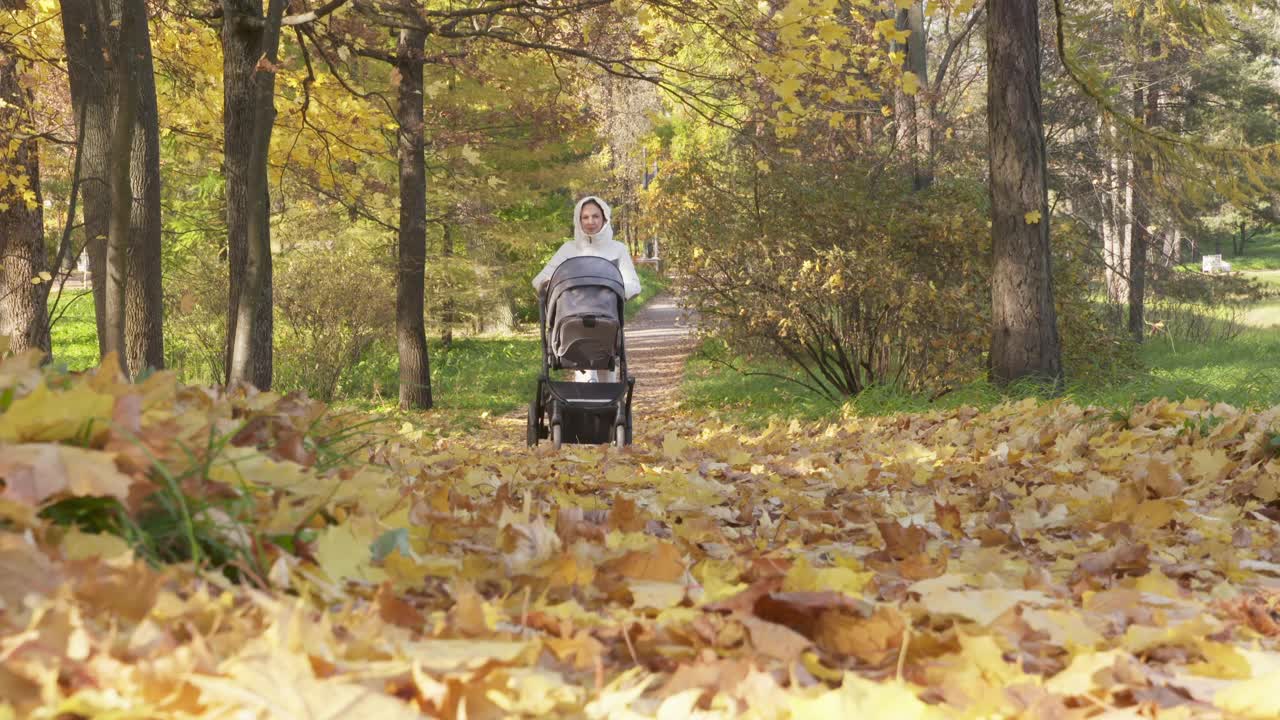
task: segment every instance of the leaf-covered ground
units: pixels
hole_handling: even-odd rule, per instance
[[[0,365],[0,718],[407,718],[586,717],[590,718],[1273,717],[1280,715],[1280,532],[1280,408],[1257,414],[1194,403],[1153,403],[1123,415],[1058,403],[771,428],[750,434],[709,420],[695,407],[640,416],[632,449],[522,447],[523,423],[500,418],[465,436],[443,436],[431,427],[328,414],[322,406],[290,397],[180,387],[164,373],[132,386],[105,372],[47,377],[24,357]],[[189,554],[194,540],[204,567],[162,561]]]

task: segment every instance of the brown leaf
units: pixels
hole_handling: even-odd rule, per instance
[[[419,611],[401,598],[395,591],[391,582],[387,581],[380,586],[375,597],[379,615],[382,620],[391,624],[411,629],[421,629],[425,623],[425,619]]]
[[[1149,548],[1146,544],[1124,541],[1108,550],[1082,555],[1078,561],[1078,569],[1090,575],[1098,576],[1132,574],[1141,574],[1149,571]]]
[[[901,559],[924,552],[929,536],[924,528],[913,525],[904,526],[893,520],[875,522],[886,545],[885,549],[892,557]]]
[[[51,443],[30,443],[0,447],[0,480],[6,485],[0,497],[35,507],[54,496],[65,494],[78,497],[89,496],[109,496],[123,500],[128,498],[133,479],[119,472],[110,453]]]
[[[824,612],[841,611],[864,616],[870,613],[870,606],[866,603],[837,592],[773,592],[759,598],[754,605],[754,614],[764,620],[784,625],[812,639],[817,639],[816,623]]]
[[[283,430],[278,436],[272,453],[279,459],[290,461],[306,467],[311,467],[316,462],[316,454],[304,444],[304,434],[294,430]]]
[[[756,603],[763,597],[780,589],[785,579],[782,575],[775,575],[754,583],[746,589],[726,599],[705,605],[704,609],[713,612],[724,612],[741,615],[754,615]]]
[[[964,534],[962,517],[958,509],[954,506],[935,501],[935,510],[938,524],[953,538],[964,538]]]
[[[1187,485],[1177,470],[1167,462],[1152,457],[1146,467],[1146,488],[1157,498],[1167,498],[1179,495],[1184,491]]]
[[[1262,635],[1270,637],[1280,637],[1280,591],[1267,591],[1265,592],[1251,593],[1227,600],[1220,601],[1219,606],[1227,616],[1241,622]]]
[[[605,646],[601,643],[586,630],[581,630],[569,637],[545,639],[544,643],[559,660],[571,663],[577,670],[586,670],[594,668],[606,651]]]
[[[731,692],[745,679],[752,669],[752,664],[749,658],[727,658],[725,659],[700,660],[694,663],[682,663],[658,691],[659,696],[667,697],[691,689],[703,689],[707,697],[724,692]]]
[[[834,655],[852,656],[864,663],[880,668],[897,659],[903,640],[906,622],[901,614],[894,607],[885,605],[880,607],[869,617],[838,611],[827,611],[822,613],[817,622],[815,640],[819,648]]]
[[[142,431],[141,415],[142,407],[142,396],[133,392],[116,398],[112,416],[112,434],[123,433],[128,437],[138,437]]]
[[[607,515],[610,528],[623,532],[638,532],[644,530],[647,520],[641,512],[637,504],[632,499],[622,496],[614,498],[612,508]]]
[[[20,535],[6,532],[0,532],[0,577],[5,578],[0,584],[0,602],[6,608],[14,609],[21,608],[23,599],[29,592],[47,596],[54,592],[62,580],[60,574],[44,554]]]
[[[770,622],[754,617],[743,617],[739,619],[747,630],[753,647],[759,652],[771,657],[788,663],[798,660],[804,651],[813,645],[805,636],[783,625]]]
[[[652,549],[632,551],[605,565],[608,570],[617,573],[627,578],[668,582],[677,582],[684,576],[685,568],[683,557],[677,548],[671,543],[659,540]]]
[[[902,558],[894,558],[886,551],[881,550],[868,554],[864,559],[868,567],[884,573],[895,573],[906,579],[915,580],[921,580],[939,576],[946,572],[948,565],[948,557],[944,552],[940,553],[935,557],[931,557],[925,552],[916,553]]]
[[[458,581],[455,590],[455,603],[448,613],[449,619],[453,628],[462,635],[474,637],[489,634],[489,628],[486,620],[483,597],[479,594],[471,583],[464,581]]]

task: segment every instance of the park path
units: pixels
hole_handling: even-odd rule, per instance
[[[677,297],[669,293],[663,293],[651,299],[626,325],[625,338],[629,371],[636,380],[635,395],[633,399],[633,414],[642,416],[670,404],[676,399],[684,374],[685,362],[696,347],[695,322],[687,310],[680,307]]]

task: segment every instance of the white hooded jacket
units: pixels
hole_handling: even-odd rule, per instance
[[[584,256],[598,256],[609,260],[617,266],[623,278],[626,299],[630,299],[641,292],[641,285],[627,248],[623,243],[613,240],[613,230],[611,224],[611,209],[606,202],[596,196],[587,196],[578,201],[574,210],[574,239],[566,242],[562,245],[532,282],[535,291],[540,291],[560,264],[571,257]],[[583,205],[592,200],[602,208],[605,222],[601,230],[590,236],[583,230],[580,217]]]

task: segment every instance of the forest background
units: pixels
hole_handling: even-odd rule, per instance
[[[432,404],[430,355],[436,354],[436,396],[469,391],[440,385],[476,371],[494,381],[462,402],[494,410],[516,404],[536,354],[527,330],[536,313],[526,282],[569,231],[566,207],[590,190],[615,200],[617,232],[637,257],[655,255],[681,275],[684,300],[699,312],[709,339],[690,379],[693,396],[753,412],[827,413],[851,399],[866,409],[993,401],[1005,391],[985,381],[993,361],[992,274],[1004,249],[992,247],[985,3],[704,2],[450,3],[379,2],[174,4],[162,2],[66,3],[10,1],[6,14],[6,246],[30,248],[6,269],[3,316],[70,369],[89,368],[114,349],[131,375],[166,366],[194,384],[238,379],[329,400],[423,408]],[[1153,4],[1137,2],[1043,3],[1034,39],[1041,46],[1047,206],[1018,214],[1047,233],[1053,261],[1028,270],[1051,282],[1062,360],[1050,386],[1119,403],[1165,394],[1266,402],[1271,384],[1257,361],[1274,349],[1267,330],[1276,320],[1275,174],[1277,13],[1269,3]],[[1243,273],[1201,273],[1206,254],[1221,255]]]

